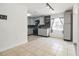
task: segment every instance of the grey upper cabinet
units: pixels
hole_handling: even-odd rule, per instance
[[[50,15],[46,16],[44,16],[45,27],[49,28],[50,26]]]
[[[34,18],[29,17],[28,20],[28,25],[35,25]]]
[[[44,25],[44,16],[42,16],[38,19],[40,20],[40,25]]]

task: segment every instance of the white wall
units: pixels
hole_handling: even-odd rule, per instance
[[[77,10],[78,10],[78,12],[77,12],[77,26],[76,26],[77,28],[76,28],[77,29],[77,32],[74,34],[77,35],[77,39],[76,40],[77,41],[77,55],[79,56],[79,4],[77,4],[77,7],[78,9]],[[76,37],[75,38],[76,38]]]
[[[78,30],[79,32],[78,28],[79,24],[78,26],[78,4],[74,4],[73,9],[73,43],[77,43],[78,39]]]
[[[4,51],[5,50],[16,46],[17,45],[27,42],[27,33],[26,35],[27,31],[27,18],[26,13],[27,15],[27,9],[25,7],[18,4],[2,4],[4,3],[0,4],[0,14],[7,15],[7,20],[1,20],[0,18],[0,51]]]
[[[74,4],[73,9],[73,43],[77,43],[77,54],[79,57],[79,4]]]

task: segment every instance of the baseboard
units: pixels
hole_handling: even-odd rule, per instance
[[[0,50],[0,52],[2,52],[15,47],[23,44],[27,43],[27,41],[24,41],[17,44],[14,44],[6,48]]]
[[[67,41],[72,42],[72,40],[64,39],[64,41]]]
[[[28,34],[28,36],[32,35],[34,34]]]
[[[48,37],[50,36],[39,35],[37,36]]]

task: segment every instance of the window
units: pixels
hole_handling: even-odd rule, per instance
[[[60,18],[55,18],[51,21],[52,23],[52,30],[63,31],[64,19],[63,17],[58,17]]]

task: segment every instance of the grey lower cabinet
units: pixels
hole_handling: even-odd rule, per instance
[[[50,36],[50,28],[39,28],[38,31],[38,35],[45,36]]]
[[[28,28],[28,35],[34,34],[33,33],[33,28]]]

